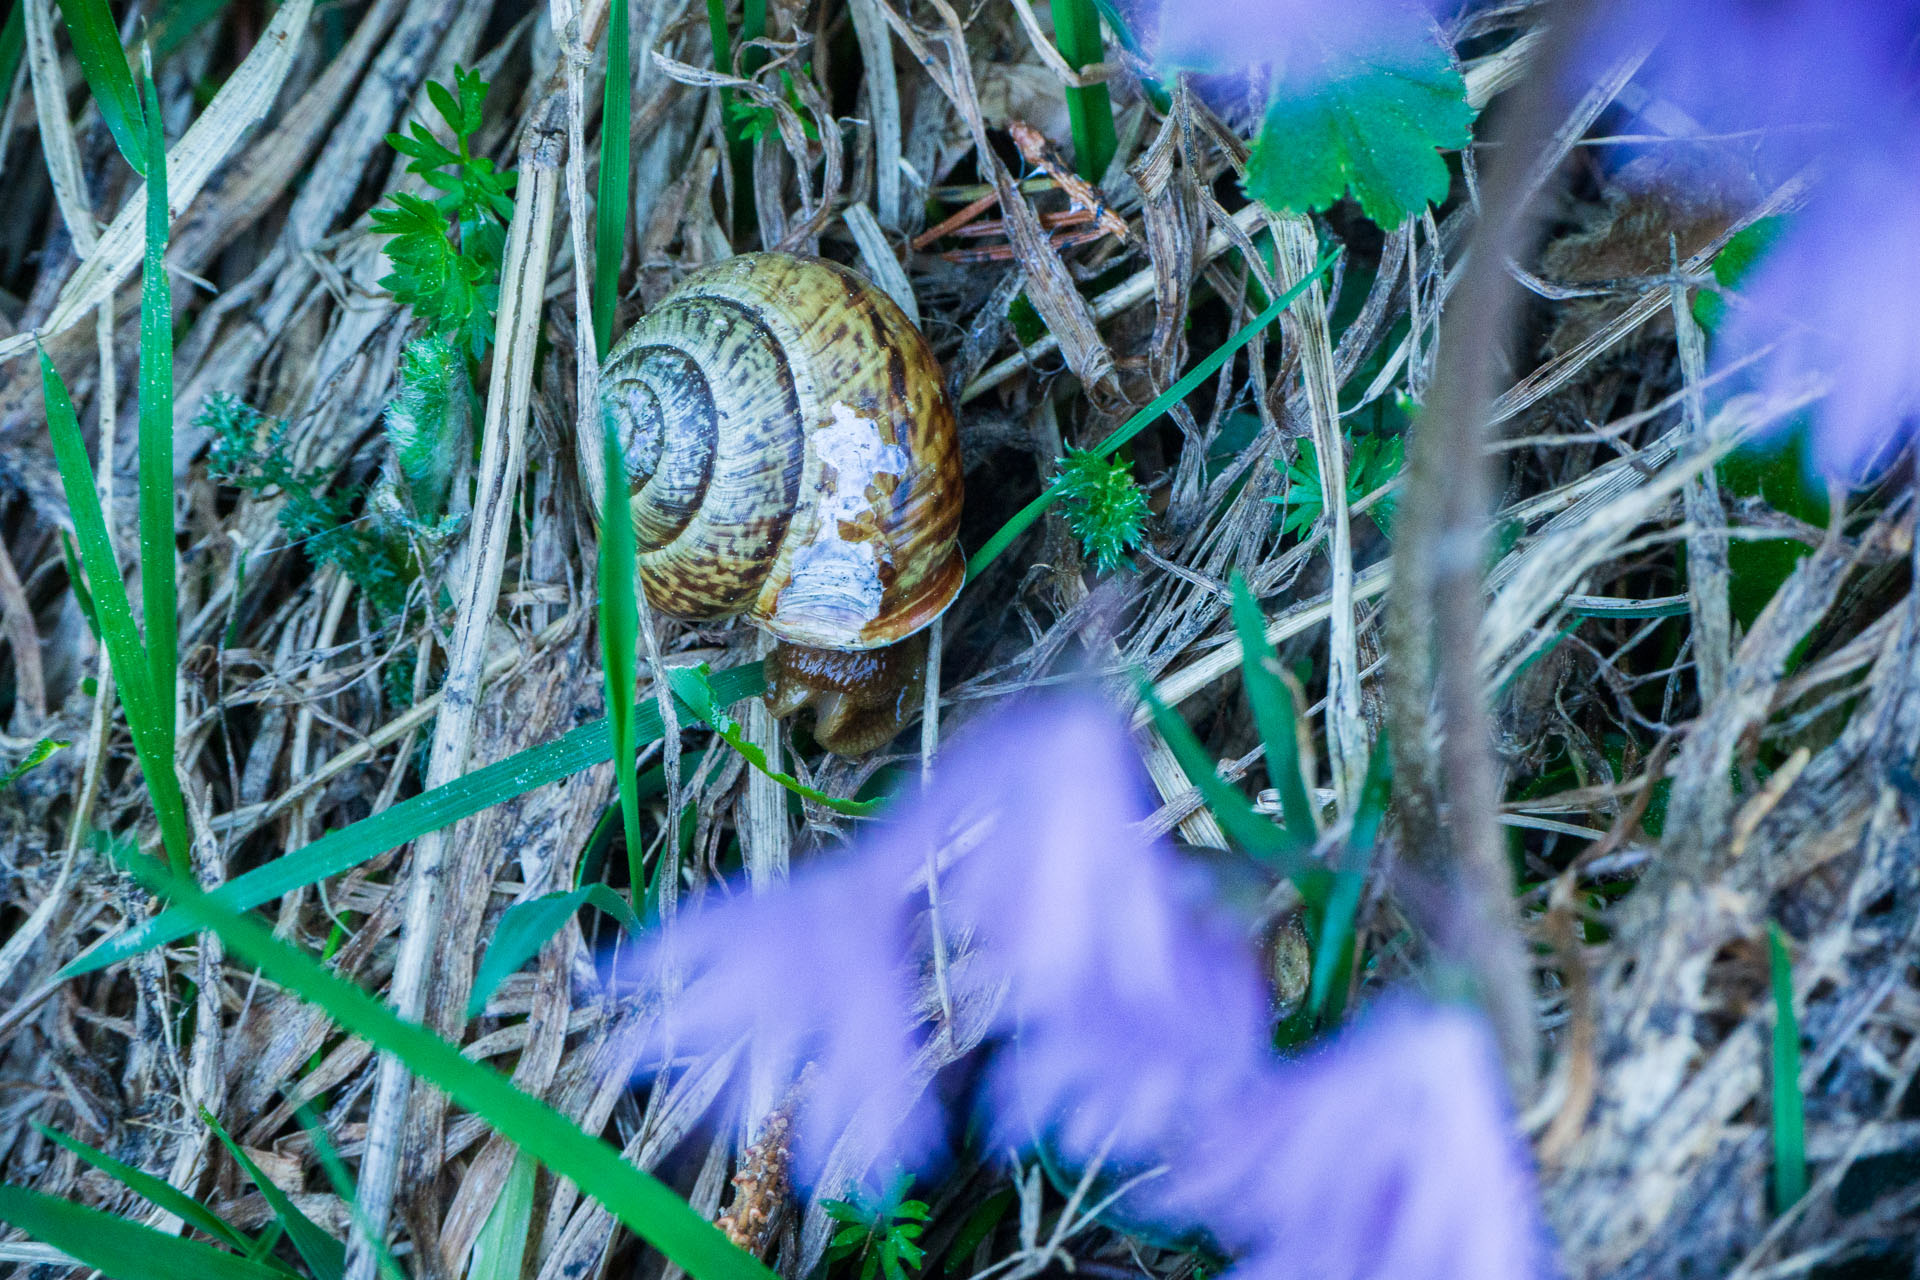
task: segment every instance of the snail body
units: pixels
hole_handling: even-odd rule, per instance
[[[936,362],[919,332],[888,296],[844,267],[786,253],[743,254],[692,274],[611,348],[602,370],[602,409],[612,423],[627,472],[639,573],[649,603],[680,619],[713,620],[742,614],[778,640],[810,651],[862,654],[906,641],[946,610],[965,578],[957,540],[962,478],[953,413]],[[776,707],[813,706],[817,738],[829,749],[852,755],[886,741],[872,708],[887,701],[873,681],[901,678],[899,660],[836,664],[823,658],[770,663]],[[804,673],[832,669],[828,682],[849,686],[855,702],[866,696],[858,742],[835,734],[834,709],[847,703],[847,688],[825,703],[802,696]],[[586,487],[597,503],[603,489],[593,476]],[[600,452],[580,450],[592,468]]]

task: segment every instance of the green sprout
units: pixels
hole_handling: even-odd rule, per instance
[[[386,251],[395,269],[379,282],[437,333],[459,336],[469,354],[478,359],[492,340],[500,277],[515,173],[497,171],[492,160],[472,154],[471,139],[481,126],[488,85],[477,73],[456,68],[453,89],[432,81],[427,86],[428,99],[453,135],[455,147],[446,146],[424,122],[413,121],[408,134],[388,134],[387,143],[410,160],[405,169],[440,193],[431,200],[403,192],[389,193],[393,206],[377,208],[370,214],[373,230],[391,238]]]
[[[1283,533],[1304,537],[1321,518],[1323,511],[1322,486],[1316,448],[1312,439],[1302,439],[1297,455],[1290,466],[1277,459],[1274,464],[1285,476],[1289,487],[1284,494],[1266,499],[1284,509]],[[1404,461],[1404,438],[1371,433],[1355,440],[1347,481],[1347,498],[1350,505],[1397,478]],[[1389,493],[1367,511],[1381,532],[1391,537],[1395,498]]]
[[[1141,544],[1148,508],[1146,492],[1134,481],[1130,461],[1069,447],[1053,486],[1061,499],[1070,532],[1081,541],[1085,554],[1099,573],[1108,573],[1124,564],[1126,552]]]
[[[925,1201],[902,1199],[912,1182],[911,1173],[898,1172],[883,1195],[876,1197],[856,1186],[847,1199],[824,1200],[823,1207],[829,1216],[843,1225],[833,1238],[827,1254],[831,1262],[857,1255],[863,1257],[859,1280],[874,1280],[882,1270],[887,1280],[908,1280],[908,1267],[917,1270],[924,1261],[924,1248],[917,1243],[931,1214]]]

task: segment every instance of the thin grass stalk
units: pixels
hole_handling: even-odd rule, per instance
[[[0,108],[10,95],[24,56],[25,16],[26,0],[16,0],[3,27],[0,27]]]
[[[149,676],[159,754],[170,763],[173,759],[178,662],[174,458],[172,313],[165,257],[169,231],[165,142],[158,95],[150,71],[144,77],[145,102],[146,248],[142,278],[139,377],[138,499],[142,601]]]
[[[1102,179],[1118,148],[1109,93],[1103,83],[1084,86],[1065,86],[1064,93],[1075,150],[1075,167],[1080,176],[1095,184]],[[1091,0],[1050,0],[1056,42],[1066,62],[1077,72],[1104,59],[1099,14]]]

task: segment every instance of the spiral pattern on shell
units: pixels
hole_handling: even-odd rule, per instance
[[[862,650],[893,643],[925,627],[951,603],[965,576],[957,539],[962,483],[954,419],[936,362],[921,335],[886,294],[837,264],[779,252],[738,256],[693,274],[614,346],[603,367],[601,401],[619,437],[629,483],[642,583],[651,604],[676,617],[709,620],[743,613],[781,641],[833,649]],[[587,485],[597,504],[601,485]]]

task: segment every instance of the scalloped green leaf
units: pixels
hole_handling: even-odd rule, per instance
[[[1451,177],[1440,150],[1465,147],[1475,113],[1466,100],[1464,80],[1449,55],[1423,30],[1389,32],[1378,45],[1363,52],[1326,53],[1315,75],[1294,77],[1277,88],[1249,157],[1246,185],[1249,196],[1273,208],[1304,212],[1326,208],[1350,191],[1367,217],[1384,228],[1393,228],[1447,196]]]

